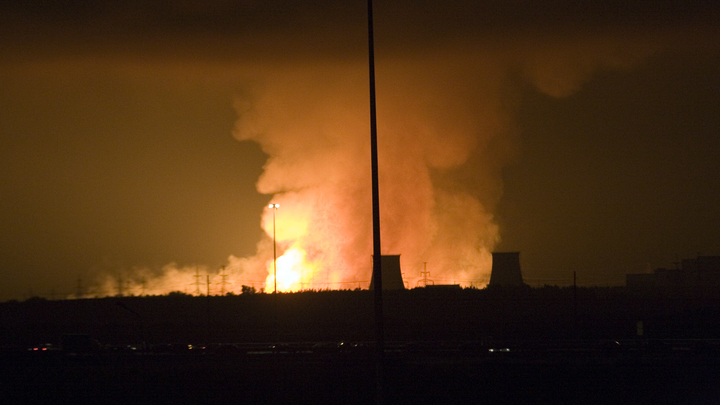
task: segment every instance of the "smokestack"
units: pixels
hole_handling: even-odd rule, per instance
[[[492,268],[489,286],[524,286],[520,267],[519,256],[520,252],[492,252]]]
[[[382,280],[381,285],[383,290],[398,290],[405,289],[400,267],[400,255],[381,255],[381,264]],[[370,285],[370,290],[373,290],[374,286],[374,273]]]

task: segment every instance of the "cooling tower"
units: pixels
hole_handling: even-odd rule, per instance
[[[381,255],[382,288],[384,290],[394,290],[405,289],[400,268],[400,255]],[[370,290],[373,290],[374,286],[374,278],[371,277]]]
[[[489,286],[524,286],[520,267],[519,256],[520,252],[494,252],[492,255],[492,268]]]

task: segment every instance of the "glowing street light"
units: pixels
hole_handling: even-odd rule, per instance
[[[277,268],[276,245],[276,238],[275,213],[278,207],[279,209],[279,204],[275,203],[271,203],[269,206],[273,211],[273,255],[274,261],[273,259],[274,275],[274,289],[273,293],[276,294],[277,292]]]

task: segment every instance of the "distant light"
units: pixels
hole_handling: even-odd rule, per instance
[[[275,203],[273,203],[269,205],[269,208],[279,208],[279,204]]]

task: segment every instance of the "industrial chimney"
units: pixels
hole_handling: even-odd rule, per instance
[[[398,290],[405,289],[400,267],[400,255],[381,255],[382,288],[384,290]],[[374,275],[370,284],[370,290],[373,290],[374,286]]]
[[[489,287],[496,286],[524,286],[520,267],[519,256],[520,252],[492,252],[492,267]]]

